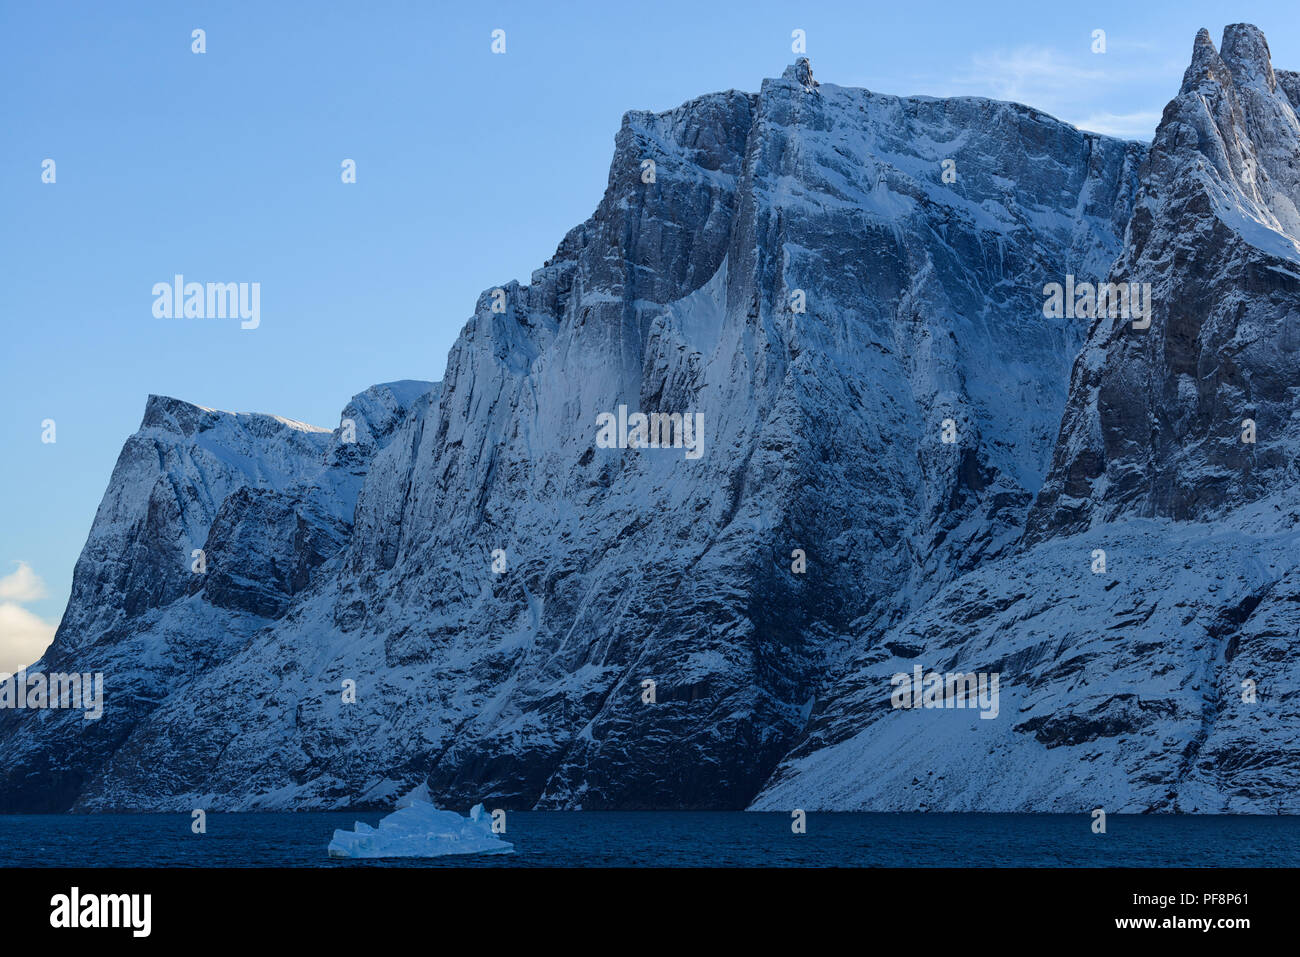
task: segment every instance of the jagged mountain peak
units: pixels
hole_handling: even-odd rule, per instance
[[[782,75],[784,79],[791,80],[798,83],[806,90],[810,91],[820,85],[814,78],[810,61],[807,57],[799,57],[796,61],[785,69]]]
[[[1206,188],[1217,215],[1235,232],[1267,253],[1300,260],[1300,168],[1294,158],[1300,150],[1300,126],[1285,70],[1280,84],[1274,71],[1266,39],[1256,26],[1236,23],[1225,28],[1222,56],[1199,37],[1181,93],[1168,105],[1153,143],[1150,189],[1154,195],[1162,183],[1167,189],[1179,175],[1198,180],[1208,176]]]
[[[1238,84],[1262,82],[1271,93],[1277,86],[1271,61],[1271,55],[1266,38],[1261,30],[1252,24],[1237,23],[1225,26],[1222,40],[1221,57],[1229,65]]]
[[[1291,424],[1300,407],[1293,385],[1300,377],[1300,127],[1283,84],[1269,84],[1268,45],[1256,27],[1237,23],[1224,32],[1231,60],[1220,60],[1199,33],[1188,82],[1166,108],[1150,150],[1124,250],[1110,278],[1149,289],[1151,310],[1145,321],[1111,313],[1098,316],[1074,369],[1069,401],[1050,472],[1030,520],[1030,540],[1112,521],[1119,515],[1137,513],[1185,520],[1210,518],[1278,491],[1295,481],[1295,449]]]
[[[1188,92],[1207,80],[1221,84],[1230,83],[1244,85],[1259,83],[1270,92],[1276,89],[1276,78],[1267,41],[1262,31],[1252,24],[1238,23],[1224,26],[1221,49],[1216,49],[1209,31],[1205,27],[1198,30],[1194,42],[1191,62],[1184,76],[1181,93]]]
[[[1190,64],[1185,72],[1179,95],[1190,92],[1198,88],[1204,83],[1220,84],[1229,80],[1231,75],[1214,44],[1208,29],[1200,28],[1195,37]]]

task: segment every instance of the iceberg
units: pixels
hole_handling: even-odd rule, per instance
[[[434,857],[448,855],[513,853],[513,846],[491,831],[491,817],[480,804],[473,806],[467,819],[453,811],[439,809],[427,801],[411,799],[400,803],[398,809],[381,820],[377,828],[356,821],[354,831],[336,830],[328,847],[329,857],[336,858]]]

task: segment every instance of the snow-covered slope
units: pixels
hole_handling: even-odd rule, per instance
[[[869,645],[840,679],[806,734],[753,804],[758,809],[785,809],[1081,812],[1100,807],[1116,812],[1297,813],[1300,809],[1300,712],[1293,694],[1300,676],[1294,649],[1300,613],[1300,495],[1262,501],[1213,526],[1131,517],[1085,533],[1053,539],[950,582],[933,601]],[[986,721],[973,709],[892,709],[890,678],[919,664],[927,671],[1000,673],[998,717]],[[1106,550],[1107,572],[1093,574],[1093,550]],[[1257,687],[1253,701],[1245,701],[1247,680]]]
[[[1088,572],[1089,546],[1052,498],[1086,391],[1070,370],[1088,331],[1082,320],[1044,316],[1045,283],[1097,280],[1135,258],[1134,201],[1173,233],[1149,198],[1159,167],[1142,146],[1082,132],[1028,107],[979,99],[900,98],[812,81],[804,65],[763,83],[759,94],[713,93],[663,114],[629,113],[618,133],[605,198],[528,283],[487,290],[451,352],[441,387],[378,387],[352,401],[358,442],[304,431],[254,455],[232,434],[214,485],[201,472],[167,483],[203,501],[166,527],[150,556],[208,544],[208,575],[137,563],[148,510],[126,509],[117,530],[95,528],[82,561],[99,577],[140,575],[138,588],[76,593],[49,660],[106,667],[106,730],[0,714],[0,747],[19,761],[0,783],[0,807],[229,808],[381,806],[423,782],[438,804],[605,808],[746,806],[863,807],[1062,807],[1091,798],[1093,779],[1146,794],[1110,750],[1089,762],[1067,760],[1071,709],[1141,709],[1098,701],[1064,680],[1065,628],[1087,629],[1086,667],[1115,682],[1108,627],[1126,621],[1144,578],[1109,591]],[[998,664],[1004,673],[1002,719],[975,722],[990,758],[972,757],[947,726],[899,723],[923,712],[878,714],[894,658]],[[1285,574],[1287,512],[1267,513],[1256,496],[1254,518],[1221,527],[1225,557],[1261,550],[1250,572],[1197,599],[1196,614],[1246,634],[1240,608],[1284,616],[1285,601],[1248,597]],[[1172,711],[1135,730],[1149,752],[1183,754],[1182,711],[1206,710],[1186,682],[1230,680],[1181,614],[1162,611],[1141,643],[1183,642],[1156,655]],[[611,448],[598,439],[598,418],[626,412],[699,414],[698,457],[682,448]],[[1196,582],[1196,530],[1162,517],[1116,531],[1118,552]],[[160,478],[143,461],[116,473],[105,501],[138,500]],[[1204,756],[1272,724],[1208,725],[1196,752]],[[983,768],[960,789],[913,772],[932,760]],[[1285,232],[1279,187],[1259,188],[1258,200]],[[1219,803],[1224,781],[1207,776],[1196,806]],[[1038,518],[1034,552],[1023,537],[1032,505]],[[972,788],[996,772],[1002,790]]]

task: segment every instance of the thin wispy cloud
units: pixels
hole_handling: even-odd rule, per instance
[[[1012,51],[997,51],[975,54],[968,70],[953,77],[953,83],[996,99],[1012,100],[1045,109],[1044,102],[1058,102],[1081,85],[1114,84],[1117,80],[1112,71],[1096,66],[1082,67],[1060,51],[1044,48],[1022,47]]]
[[[1109,53],[1069,52],[1043,46],[1024,46],[1009,50],[983,51],[972,55],[969,63],[952,75],[947,85],[950,94],[986,96],[995,99],[1016,101],[1040,109],[1080,128],[1122,138],[1151,140],[1165,103],[1175,94],[1184,63],[1138,51],[1145,45],[1135,42],[1111,42]]]

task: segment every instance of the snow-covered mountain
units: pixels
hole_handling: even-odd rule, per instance
[[[901,98],[814,82],[804,62],[750,94],[731,91],[623,119],[604,199],[528,283],[485,291],[449,356],[444,382],[379,385],[353,399],[333,433],[266,416],[234,416],[156,397],[123,451],[75,574],[73,597],[43,669],[105,672],[105,715],[96,723],[69,712],[0,711],[0,809],[232,809],[382,805],[420,783],[443,806],[586,807],[1274,810],[1295,808],[1297,675],[1286,661],[1300,618],[1296,443],[1284,431],[1297,408],[1299,80],[1271,67],[1262,35],[1237,24],[1216,54],[1206,34],[1150,148],[1080,131],[1028,107],[979,99]],[[914,667],[1001,673],[1000,714],[891,708],[891,676]],[[1150,281],[1151,326],[1048,314],[1045,285]],[[609,448],[600,421],[671,412],[701,427],[686,448]],[[1257,422],[1258,442],[1237,448],[1246,417]],[[1240,701],[1244,677],[1259,683],[1256,703]]]
[[[1202,29],[1179,94],[1166,108],[1143,169],[1136,205],[1111,282],[1152,284],[1150,325],[1105,315],[1095,321],[1075,365],[1051,468],[1029,516],[1028,533],[1014,552],[948,584],[938,597],[866,645],[756,803],[847,808],[974,810],[1300,812],[1300,671],[1294,652],[1300,629],[1300,351],[1300,130],[1297,74],[1273,70],[1264,36],[1252,25],[1227,26],[1220,55]],[[890,674],[909,671],[914,660],[941,671],[1001,672],[1001,720],[981,720],[968,711],[893,710],[888,699]]]
[[[184,695],[197,677],[226,660],[276,618],[348,541],[354,505],[369,463],[413,405],[436,387],[429,383],[399,382],[373,387],[353,399],[343,413],[354,425],[356,441],[341,444],[337,433],[270,415],[234,415],[159,396],[149,396],[140,430],[126,441],[74,572],[72,595],[52,646],[29,671],[44,673],[104,673],[104,709],[100,720],[85,720],[83,710],[0,710],[0,810],[63,810],[85,793],[88,782],[155,708],[173,694]]]

